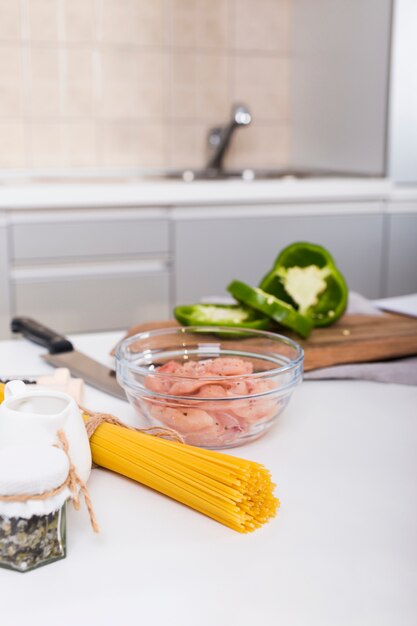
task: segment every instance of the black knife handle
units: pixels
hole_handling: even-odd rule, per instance
[[[47,348],[50,354],[69,352],[74,349],[72,344],[68,339],[52,330],[42,325],[36,321],[28,317],[14,317],[11,322],[11,331],[22,333],[25,337],[34,342]]]

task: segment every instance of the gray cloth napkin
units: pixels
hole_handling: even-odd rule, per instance
[[[343,379],[357,379],[389,383],[412,385],[417,385],[417,357],[409,357],[385,361],[340,365],[318,369],[304,373],[304,380]],[[359,294],[350,292],[347,313],[357,314],[382,315],[384,314],[378,309],[368,300]]]
[[[340,365],[315,370],[304,373],[304,380],[343,379],[357,379],[389,383],[393,383],[411,385],[417,385],[417,357],[409,357],[383,362],[371,362],[354,364]]]

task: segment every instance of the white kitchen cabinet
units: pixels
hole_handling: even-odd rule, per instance
[[[237,197],[234,188],[210,183],[200,191],[198,186],[180,186],[182,197],[165,198],[165,203],[141,206],[142,187],[138,187],[138,204],[123,208],[98,206],[85,208],[74,200],[74,208],[58,208],[39,209],[16,201],[15,209],[0,208],[0,338],[9,336],[10,318],[15,314],[32,316],[64,333],[125,328],[141,322],[170,318],[174,304],[192,303],[208,296],[225,296],[227,283],[236,278],[256,286],[272,265],[279,251],[291,242],[303,240],[320,243],[330,250],[345,276],[350,288],[370,298],[398,295],[417,291],[417,194],[414,190],[373,188],[370,194],[350,183],[338,186],[331,181],[301,182],[271,186],[242,183]],[[223,196],[223,202],[209,195],[208,189]],[[258,188],[259,198],[253,197]]]
[[[384,225],[384,215],[375,211],[378,203],[361,206],[361,212],[352,212],[352,206],[341,204],[332,206],[314,207],[315,215],[311,211],[311,207],[298,205],[288,207],[284,215],[276,206],[276,215],[262,213],[262,209],[254,207],[250,216],[242,217],[237,209],[234,218],[228,210],[223,218],[219,212],[210,217],[208,211],[201,217],[183,212],[175,221],[175,304],[192,303],[205,296],[224,296],[227,284],[235,278],[256,286],[267,271],[271,268],[278,253],[285,246],[296,241],[308,241],[323,245],[331,252],[346,278],[351,289],[359,292],[370,298],[380,297],[382,286],[382,260]]]
[[[124,328],[150,320],[168,318],[170,311],[170,257],[169,220],[164,209],[150,209],[86,210],[70,210],[13,212],[9,220],[9,270],[11,298],[10,315],[24,315],[33,317],[63,333]]]
[[[119,210],[120,211],[78,210],[72,211],[53,211],[22,213],[14,216],[10,227],[12,260],[18,262],[72,259],[87,259],[103,257],[107,258],[125,256],[168,255],[169,249],[169,223],[164,210],[151,211]]]
[[[411,204],[394,203],[391,208],[392,209],[387,216],[388,225],[387,232],[387,250],[386,285],[385,290],[387,296],[399,296],[417,292],[417,203]]]
[[[47,280],[32,278],[28,281],[15,279],[13,286],[16,313],[28,315],[61,332],[72,332],[94,330],[124,329],[140,322],[168,318],[170,313],[169,304],[169,271],[151,271],[139,270],[131,273],[115,268],[112,274],[103,269],[100,273],[88,273],[87,268],[83,276],[48,277]]]

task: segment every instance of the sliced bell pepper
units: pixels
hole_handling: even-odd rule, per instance
[[[296,242],[283,249],[278,256],[272,269],[262,280],[259,285],[262,290],[269,293],[295,307],[299,313],[308,317],[313,321],[314,326],[326,326],[331,324],[341,317],[347,307],[348,288],[343,275],[337,267],[331,254],[323,247],[319,245],[305,242]]]
[[[194,325],[199,326],[203,325],[208,326],[240,327],[252,329],[264,329],[268,328],[271,322],[269,318],[260,314],[254,310],[244,306],[236,305],[197,304],[191,305],[177,306],[174,310],[174,315],[178,322],[186,326]]]
[[[244,304],[263,313],[280,324],[295,331],[304,338],[308,337],[313,326],[312,320],[308,318],[298,312],[293,306],[258,288],[254,288],[240,281],[234,280],[228,285],[227,290],[232,294],[235,299]]]

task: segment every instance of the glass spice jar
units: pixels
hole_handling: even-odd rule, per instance
[[[66,501],[71,493],[66,485],[69,469],[68,457],[63,450],[50,446],[39,446],[10,446],[0,449],[0,566],[20,572],[26,572],[66,557]]]
[[[25,572],[66,557],[66,502],[57,510],[44,515],[34,515],[29,518],[0,516],[0,567]]]

